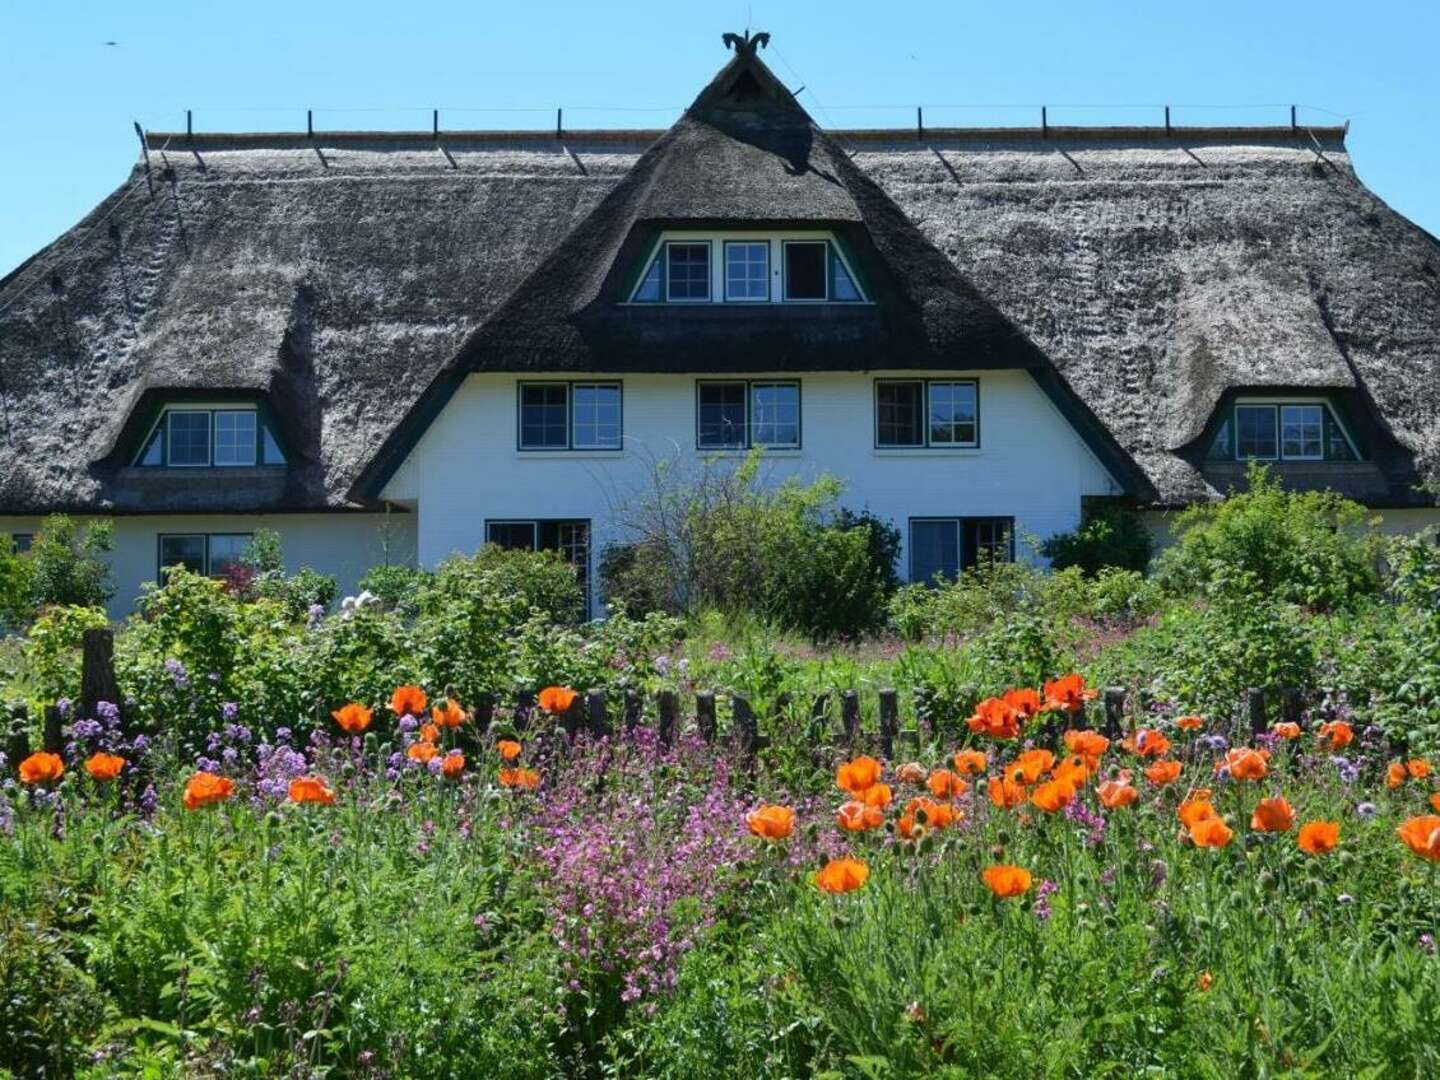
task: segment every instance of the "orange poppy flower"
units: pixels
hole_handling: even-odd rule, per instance
[[[443,757],[441,764],[441,774],[448,779],[456,779],[461,776],[465,768],[466,760],[463,754],[456,750],[452,750]]]
[[[1043,702],[1039,692],[1032,688],[1018,688],[1008,690],[1002,695],[1001,700],[1017,712],[1022,720],[1028,719],[1041,711],[1043,707]]]
[[[1271,726],[1271,733],[1281,738],[1288,740],[1293,740],[1299,737],[1302,732],[1298,723],[1292,722],[1278,722]]]
[[[1085,702],[1098,697],[1098,690],[1087,688],[1083,676],[1077,673],[1071,673],[1054,680],[1046,681],[1044,685],[1045,708],[1051,710],[1061,710],[1078,713],[1083,707]]]
[[[390,710],[398,716],[412,715],[417,716],[423,715],[426,709],[428,699],[423,691],[419,687],[407,684],[399,687],[393,692],[389,704]]]
[[[1423,779],[1428,778],[1431,774],[1431,766],[1426,760],[1418,758],[1408,760],[1405,765],[1408,775],[1413,779]]]
[[[407,749],[406,754],[409,759],[426,765],[439,753],[433,742],[425,740],[412,743]]]
[[[1176,721],[1176,725],[1179,730],[1186,731],[1200,730],[1204,725],[1204,721],[1203,717],[1196,715],[1187,715],[1179,717]]]
[[[233,780],[204,771],[199,771],[190,777],[185,786],[182,801],[185,809],[193,811],[202,806],[224,802],[232,796],[234,789]]]
[[[334,792],[327,786],[323,778],[314,776],[304,776],[292,780],[289,786],[288,796],[290,801],[298,804],[313,803],[330,806],[335,800]]]
[[[857,800],[868,806],[875,807],[882,809],[889,806],[892,801],[893,793],[888,784],[878,783],[872,785],[856,796]]]
[[[1078,755],[1071,755],[1055,766],[1051,774],[1052,780],[1068,783],[1078,788],[1083,786],[1098,767],[1098,760],[1092,763],[1091,759]]]
[[[841,805],[836,814],[837,825],[846,831],[857,832],[880,827],[885,820],[881,807],[868,805],[854,799]]]
[[[896,778],[903,782],[917,785],[925,783],[927,776],[927,770],[921,763],[913,761],[900,765],[896,771]]]
[[[1399,761],[1391,761],[1387,767],[1386,780],[1386,786],[1392,790],[1399,788],[1409,776],[1403,763]]]
[[[766,804],[759,807],[745,816],[750,833],[765,840],[781,840],[789,837],[793,831],[796,815],[792,808],[781,805]]]
[[[992,697],[977,703],[975,714],[966,720],[967,726],[973,732],[1001,739],[1011,739],[1019,736],[1022,716],[1016,708],[1001,698]]]
[[[1077,794],[1074,785],[1061,781],[1052,780],[1036,787],[1031,795],[1030,801],[1039,808],[1049,813],[1058,812],[1070,804]]]
[[[1217,816],[1213,806],[1207,798],[1193,797],[1182,802],[1176,811],[1181,822],[1187,829],[1192,827],[1200,821]]]
[[[1022,752],[1007,769],[1007,774],[1010,778],[1028,785],[1035,783],[1055,765],[1055,756],[1050,750],[1038,748]]]
[[[1407,819],[1397,830],[1397,834],[1410,850],[1416,855],[1429,860],[1440,862],[1440,816],[1424,815]]]
[[[85,761],[85,768],[88,774],[97,781],[110,781],[116,779],[126,764],[126,759],[121,756],[98,751]]]
[[[1136,730],[1124,739],[1121,744],[1125,749],[1142,757],[1162,758],[1171,750],[1171,742],[1164,734],[1154,729],[1142,728]]]
[[[537,770],[526,768],[503,768],[499,770],[498,778],[501,785],[508,788],[521,788],[529,790],[537,788],[540,782],[540,775]]]
[[[1301,827],[1297,840],[1299,848],[1308,854],[1319,855],[1333,851],[1339,842],[1340,828],[1338,821],[1311,821]]]
[[[432,710],[432,717],[435,723],[441,727],[454,729],[459,727],[465,720],[466,714],[458,703],[447,697],[443,704],[435,706]]]
[[[522,753],[522,746],[519,742],[512,740],[499,740],[496,744],[496,748],[503,760],[508,761],[512,761]]]
[[[350,703],[337,710],[332,711],[332,716],[343,730],[349,734],[356,735],[363,733],[371,723],[372,717],[372,710],[358,703]]]
[[[1210,991],[1214,982],[1213,974],[1208,969],[1201,972],[1197,979],[1197,988],[1203,993]]]
[[[983,882],[997,898],[1011,898],[1021,896],[1031,888],[1032,876],[1028,870],[1018,866],[1001,864],[986,867],[982,874]]]
[[[882,767],[879,761],[867,755],[862,755],[843,763],[837,768],[836,779],[837,786],[842,790],[856,796],[877,784],[882,773]]]
[[[863,886],[867,880],[870,872],[866,864],[853,858],[843,857],[830,860],[825,866],[814,874],[813,879],[816,886],[823,891],[834,894],[848,893]]]
[[[1229,775],[1235,780],[1257,781],[1264,778],[1268,772],[1268,751],[1245,748],[1236,748],[1227,752],[1222,760],[1217,762],[1215,768],[1215,774],[1228,770]]]
[[[953,804],[921,796],[911,799],[905,807],[905,813],[914,816],[923,811],[925,825],[939,829],[948,827],[960,819],[960,813]]]
[[[1352,742],[1354,737],[1352,726],[1342,721],[1332,721],[1321,725],[1316,735],[1321,741],[1326,743],[1331,750],[1338,750]]]
[[[986,754],[982,751],[971,749],[965,749],[956,752],[951,760],[956,772],[963,776],[984,774],[988,764]]]
[[[1020,784],[1007,777],[1003,779],[991,777],[987,784],[989,798],[995,806],[1004,809],[1009,809],[1024,803],[1027,797],[1026,789]]]
[[[1440,792],[1436,792],[1431,794],[1428,799],[1430,806],[1438,812],[1440,812]]]
[[[1262,798],[1257,804],[1252,814],[1251,825],[1252,830],[1264,832],[1286,832],[1292,828],[1295,818],[1293,807],[1282,797]]]
[[[969,784],[957,774],[949,770],[943,769],[937,769],[928,776],[927,785],[932,794],[939,798],[957,798],[968,790]]]
[[[1097,789],[1100,800],[1103,806],[1108,809],[1114,809],[1131,805],[1138,800],[1139,795],[1137,790],[1129,784],[1113,780],[1108,780],[1101,783]]]
[[[1198,847],[1221,848],[1226,847],[1233,837],[1233,832],[1219,817],[1208,816],[1190,825],[1189,830],[1190,838]]]
[[[35,785],[57,781],[65,772],[64,762],[59,755],[43,751],[29,754],[19,765],[19,777],[24,784]]]
[[[437,725],[428,722],[420,726],[418,734],[420,741],[433,744],[439,741],[440,731]]]
[[[1159,786],[1163,786],[1173,782],[1178,779],[1182,770],[1181,762],[1167,759],[1154,762],[1144,770],[1144,775],[1150,782]]]
[[[578,692],[567,687],[551,686],[542,690],[538,697],[538,704],[543,711],[552,715],[558,715],[566,713],[572,708],[578,697]]]
[[[1109,739],[1095,731],[1078,729],[1064,732],[1064,742],[1070,752],[1090,760],[1097,764],[1099,760],[1108,750],[1110,743]]]

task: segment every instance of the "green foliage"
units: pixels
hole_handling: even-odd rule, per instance
[[[32,575],[32,564],[29,558],[15,551],[9,534],[0,533],[0,637],[7,632],[21,630],[34,615]]]
[[[278,531],[266,529],[259,529],[254,532],[247,548],[242,557],[242,562],[260,575],[283,573],[284,567],[283,549]]]
[[[482,592],[515,599],[520,611],[537,611],[556,623],[573,623],[585,620],[584,595],[574,567],[557,552],[508,549],[487,544],[471,557],[454,557],[438,566],[433,579],[422,587],[418,601],[424,610],[435,597],[464,591],[483,579]]]
[[[278,603],[292,622],[306,617],[312,608],[329,609],[333,604],[338,591],[338,583],[334,577],[321,574],[308,567],[302,567],[298,572],[287,577],[282,574],[267,574],[257,579],[255,584],[257,595]]]
[[[1279,600],[1325,611],[1348,607],[1378,594],[1380,583],[1376,567],[1381,542],[1371,527],[1366,509],[1331,492],[1290,492],[1262,465],[1252,464],[1247,474],[1247,489],[1215,504],[1197,504],[1180,513],[1175,528],[1177,543],[1161,553],[1156,564],[1156,576],[1171,592],[1194,596],[1212,590],[1216,582],[1241,580]]]
[[[359,587],[362,592],[369,592],[388,608],[412,613],[420,589],[428,578],[427,572],[418,568],[402,565],[389,565],[372,568],[359,580]]]
[[[609,544],[602,551],[599,564],[601,594],[610,609],[624,611],[637,617],[652,612],[675,612],[680,609],[675,599],[675,587],[667,570],[664,551],[658,543]]]
[[[113,524],[107,521],[94,521],[82,530],[72,519],[63,515],[55,515],[46,519],[28,554],[32,600],[37,608],[52,605],[103,607],[116,591],[109,578],[109,565],[105,558],[113,547]]]
[[[1088,513],[1077,531],[1053,535],[1041,545],[1040,551],[1058,571],[1074,566],[1093,577],[1107,567],[1144,573],[1153,555],[1154,539],[1137,514],[1122,508],[1107,506],[1097,512]]]
[[[99,608],[57,605],[46,609],[30,627],[24,640],[23,653],[30,690],[38,705],[52,704],[62,698],[78,698],[80,693],[80,658],[84,630],[109,626],[105,612]]]

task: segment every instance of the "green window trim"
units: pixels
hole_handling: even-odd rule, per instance
[[[264,408],[255,405],[238,403],[189,406],[177,404],[163,406],[131,462],[133,467],[148,469],[185,469],[283,467],[289,462]]]

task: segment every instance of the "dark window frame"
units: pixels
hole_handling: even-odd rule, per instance
[[[492,527],[522,525],[531,527],[533,539],[532,551],[557,550],[561,549],[543,547],[543,532],[546,526],[557,528],[583,526],[585,530],[585,560],[583,564],[570,560],[571,564],[577,568],[584,599],[584,617],[589,620],[593,598],[593,580],[595,552],[595,536],[592,518],[554,518],[500,517],[483,519],[482,527],[486,545],[492,543],[491,534]]]
[[[716,453],[733,452],[747,452],[757,446],[764,450],[795,451],[803,449],[803,393],[801,379],[730,379],[708,378],[696,380],[694,397],[695,415],[695,449],[700,452]],[[704,386],[736,386],[743,386],[745,415],[743,427],[744,437],[740,444],[713,445],[703,443],[701,436],[701,393]],[[796,441],[792,444],[756,443],[753,436],[754,420],[753,394],[755,387],[794,386],[796,395]]]
[[[665,241],[663,253],[664,261],[661,275],[663,302],[682,304],[701,304],[714,302],[714,245],[711,239],[696,239],[692,240],[674,239]],[[701,247],[706,248],[706,292],[704,297],[672,297],[670,291],[670,252],[674,246]]]
[[[625,436],[624,411],[624,380],[582,379],[578,380],[518,380],[516,386],[516,425],[515,444],[518,452],[539,454],[561,452],[612,454],[623,452]],[[601,387],[614,388],[618,393],[618,439],[615,445],[578,445],[575,441],[575,391],[576,387]],[[524,441],[524,392],[527,387],[563,387],[565,391],[566,441],[564,446],[526,445]]]
[[[1337,412],[1328,400],[1277,400],[1234,401],[1224,415],[1212,441],[1212,450],[1227,422],[1229,426],[1228,454],[1216,456],[1207,450],[1209,460],[1325,463],[1363,461],[1358,445]],[[1321,410],[1320,427],[1321,450],[1320,456],[1285,454],[1283,417],[1285,408],[1317,408]],[[1242,409],[1270,411],[1274,422],[1274,455],[1242,455],[1239,415]],[[1331,456],[1330,441],[1331,426],[1346,446],[1349,456]]]
[[[957,558],[957,571],[961,574],[979,564],[978,549],[980,545],[976,544],[974,553],[976,557],[967,562],[967,530],[984,526],[994,527],[1002,522],[1007,537],[1005,562],[1015,561],[1015,519],[1013,515],[919,515],[908,517],[906,535],[906,555],[907,583],[933,585],[933,579],[921,579],[916,576],[915,557],[914,526],[918,523],[952,523],[956,526]]]
[[[982,410],[979,378],[875,378],[872,383],[872,429],[873,449],[882,451],[949,450],[976,450],[982,447]],[[934,443],[931,439],[930,410],[930,389],[933,384],[967,384],[973,386],[975,403],[974,416],[975,437],[972,443]],[[882,384],[916,384],[923,384],[921,422],[922,442],[901,444],[895,443],[881,443],[880,438],[880,412],[879,389]]]
[[[141,441],[137,453],[130,459],[131,467],[143,469],[211,469],[265,468],[287,468],[290,456],[267,411],[262,406],[243,403],[206,405],[201,407],[189,407],[178,403],[164,405]],[[216,462],[217,414],[240,413],[253,415],[255,426],[253,462]],[[170,418],[177,414],[207,416],[207,460],[203,463],[172,463]],[[160,462],[146,465],[144,458],[148,449],[158,436],[161,450]],[[266,460],[266,439],[273,443],[282,460],[277,462]]]
[[[831,302],[830,259],[835,256],[832,252],[832,243],[828,238],[816,239],[805,239],[798,238],[781,240],[782,268],[781,279],[781,302],[788,304],[822,304]],[[790,271],[789,254],[791,247],[797,245],[820,246],[822,250],[821,280],[825,295],[818,297],[793,298],[790,294]],[[844,301],[844,303],[854,303],[854,301]]]
[[[695,304],[801,304],[874,305],[862,274],[842,248],[841,240],[834,235],[788,237],[772,232],[756,231],[753,236],[722,232],[697,238],[663,237],[656,242],[623,302],[632,305]],[[731,244],[767,244],[766,298],[730,298],[727,252]],[[821,245],[824,249],[823,275],[824,297],[790,299],[788,292],[787,248],[794,244]],[[708,291],[705,297],[671,297],[670,292],[670,248],[674,245],[707,247]],[[838,264],[856,294],[851,300],[835,296],[835,268]],[[651,273],[656,273],[657,294],[653,297],[642,296]],[[778,265],[775,248],[779,244]],[[718,245],[720,260],[715,258]]]
[[[35,533],[15,532],[10,534],[12,554],[25,554],[32,550]]]
[[[204,544],[204,565],[202,575],[208,577],[217,577],[213,571],[211,545],[213,539],[220,537],[243,537],[253,543],[254,532],[179,532],[167,533],[163,532],[156,535],[157,582],[164,584],[166,570],[170,568],[165,564],[163,554],[164,544],[167,539],[202,539]],[[179,565],[173,562],[170,566]]]

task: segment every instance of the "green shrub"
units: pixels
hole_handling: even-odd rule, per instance
[[[358,586],[362,592],[368,591],[387,607],[412,614],[418,593],[428,577],[428,573],[421,569],[403,565],[388,565],[372,568],[360,579]]]
[[[33,605],[40,607],[55,604],[88,607],[104,607],[116,590],[109,577],[109,565],[105,558],[113,546],[113,525],[107,521],[93,522],[82,531],[71,518],[62,515],[47,518],[28,555]]]
[[[538,611],[556,623],[574,623],[585,619],[584,596],[575,568],[557,552],[508,549],[488,543],[470,558],[454,557],[437,568],[434,579],[422,588],[422,606],[428,589],[442,594],[453,588],[462,587],[460,581],[478,581],[478,577],[470,576],[470,567],[486,580],[485,591],[515,597],[522,611]]]
[[[1191,506],[1180,515],[1176,524],[1177,542],[1158,557],[1155,573],[1168,590],[1188,596],[1206,593],[1216,581],[1244,580],[1250,588],[1281,601],[1324,610],[1342,608],[1378,594],[1380,581],[1375,565],[1381,546],[1364,508],[1331,492],[1289,492],[1263,466],[1253,463],[1247,475],[1248,489],[1215,504]]]
[[[99,608],[76,606],[57,605],[46,608],[30,627],[24,639],[23,654],[29,688],[37,705],[50,705],[63,698],[78,698],[81,690],[80,659],[84,630],[109,626],[105,612]]]
[[[679,590],[669,572],[663,547],[653,542],[608,545],[602,552],[599,564],[601,595],[610,608],[638,616],[653,612],[677,613],[681,608],[676,599]]]
[[[1153,555],[1153,538],[1137,514],[1122,508],[1108,506],[1097,511],[1088,513],[1077,531],[1053,535],[1041,545],[1040,552],[1057,571],[1076,566],[1090,576],[1097,576],[1105,567],[1144,573]]]
[[[0,635],[22,629],[34,615],[32,575],[32,564],[29,558],[13,550],[13,542],[8,534],[0,532]]]

